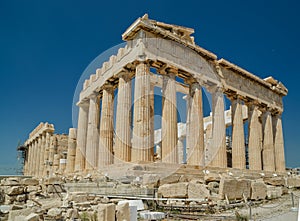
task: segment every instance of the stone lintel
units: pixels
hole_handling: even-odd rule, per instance
[[[280,87],[276,87],[272,84],[270,82],[270,77],[264,80],[255,75],[240,67],[222,58],[223,59],[218,60],[218,64],[226,68],[233,70],[233,71],[243,75],[252,80],[269,89],[282,96],[286,96],[287,94],[287,90],[285,87],[281,87],[284,85],[283,84],[279,85]],[[271,78],[275,80],[271,82],[273,82],[276,80],[273,78]]]
[[[55,131],[54,126],[53,124],[49,124],[48,122],[44,123],[42,122],[30,133],[29,137],[24,144],[26,146],[33,142],[33,140],[35,140],[36,139],[42,135],[48,133],[46,132],[53,133]]]

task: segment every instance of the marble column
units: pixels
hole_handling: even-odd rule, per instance
[[[226,142],[226,135],[225,131],[226,129],[224,113],[224,96],[221,88],[216,88],[212,95],[212,122],[213,120],[212,129],[212,137],[209,146],[209,161],[211,161],[211,166],[215,167],[226,168],[227,166]]]
[[[264,112],[262,117],[263,121],[263,148],[262,152],[263,160],[263,170],[270,171],[275,171],[275,163],[274,150],[274,146],[272,122],[272,117],[270,111],[268,111],[268,110]]]
[[[32,167],[31,166],[33,159],[32,160],[33,156],[32,158],[33,154],[33,142],[32,142],[28,144],[28,158],[27,167],[27,171],[26,175],[31,175],[32,171]]]
[[[156,143],[156,157],[157,161],[161,162],[162,151],[161,147],[161,143],[160,141],[157,145]]]
[[[204,166],[204,135],[203,114],[202,93],[202,89],[198,82],[193,82],[195,83],[191,83],[189,97],[190,97],[188,110],[189,120],[188,126],[187,143],[187,149],[189,150],[187,156],[187,164],[192,165],[199,165]]]
[[[45,164],[44,158],[46,139],[45,133],[44,132],[41,136],[41,140],[42,144],[41,142],[40,155],[40,161],[39,165],[40,163],[39,172],[39,177],[42,177],[43,175]]]
[[[155,112],[155,108],[154,91],[154,84],[150,84],[150,115],[150,143],[151,147],[149,148],[153,151],[150,153],[153,153],[153,162],[154,160],[154,145],[155,147],[154,140],[154,124]]]
[[[44,166],[43,175],[44,177],[47,176],[48,172],[49,156],[50,140],[50,136],[51,136],[49,132],[46,132],[45,148],[44,157]]]
[[[97,168],[97,159],[98,155],[99,139],[99,117],[100,113],[99,106],[99,98],[97,94],[93,94],[90,98],[89,110],[88,119],[87,137],[86,144],[86,152],[85,169],[87,172],[93,170]]]
[[[244,132],[243,116],[242,111],[243,103],[242,105],[242,100],[238,97],[232,99],[232,105],[231,109],[232,113],[232,161],[232,167],[234,168],[241,169],[245,169],[246,167],[245,145]]]
[[[66,169],[66,173],[71,174],[74,172],[75,166],[76,147],[76,132],[77,132],[75,128],[71,128],[69,129],[68,144],[67,161]]]
[[[150,69],[148,64],[141,62],[136,67],[135,83],[134,102],[133,130],[132,149],[132,162],[153,162],[153,139],[151,136],[155,135],[151,130],[151,112],[150,108],[151,104],[150,97],[151,90],[150,79]]]
[[[178,162],[178,157],[177,142],[178,138],[177,119],[177,115],[176,92],[176,82],[175,80],[176,72],[172,70],[163,75],[163,85],[162,89],[163,93],[162,102],[162,141],[162,162],[177,164]]]
[[[248,104],[248,147],[249,165],[249,169],[252,170],[261,170],[262,168],[261,154],[262,146],[261,137],[262,129],[261,124],[259,120],[259,115],[260,115],[257,104],[250,104],[252,103]]]
[[[184,148],[183,137],[179,137],[177,142],[178,156],[178,163],[181,164],[185,163],[184,158]]]
[[[37,139],[33,140],[33,150],[32,148],[33,152],[32,155],[31,170],[31,175],[34,176],[35,176],[36,170],[36,166],[37,150],[38,145],[37,143]]]
[[[49,158],[48,167],[49,175],[52,175],[54,161],[55,147],[55,140],[56,138],[52,135],[50,138],[50,142],[49,153],[48,160]]]
[[[60,155],[56,153],[55,155],[54,153],[53,168],[52,172],[54,173],[56,173],[60,170],[59,169],[60,164],[59,166],[60,162]]]
[[[104,85],[102,89],[103,89],[102,102],[101,115],[100,126],[99,147],[98,167],[100,169],[113,163],[113,129],[114,131],[113,124],[113,112],[114,114],[113,106],[114,94],[113,85],[109,84]]]
[[[116,112],[116,124],[114,152],[115,161],[114,163],[130,162],[131,158],[131,79],[128,72],[123,71],[119,76],[118,93],[118,100]]]
[[[40,161],[41,155],[42,141],[42,137],[40,136],[38,137],[37,148],[36,158],[35,165],[35,176],[38,177],[39,177],[40,167],[41,169]]]
[[[78,125],[77,138],[76,156],[75,159],[75,172],[83,172],[85,169],[86,146],[87,136],[88,121],[89,107],[89,102],[84,102],[79,105]]]
[[[276,171],[281,172],[285,172],[286,170],[285,162],[284,147],[284,143],[282,125],[282,121],[281,114],[275,114],[273,117],[273,121],[274,139],[275,159],[275,167]]]

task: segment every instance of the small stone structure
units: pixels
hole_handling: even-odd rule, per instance
[[[281,115],[283,111],[282,98],[287,95],[287,90],[282,83],[270,77],[262,79],[224,59],[217,59],[216,55],[196,45],[192,36],[194,29],[168,24],[149,19],[146,15],[134,22],[122,36],[127,45],[119,49],[117,54],[112,56],[85,81],[78,102],[79,112],[77,129],[70,129],[69,135],[54,135],[54,125],[41,123],[30,135],[25,144],[27,148],[25,161],[24,174],[42,177],[58,172],[68,174],[87,174],[114,165],[130,163],[137,164],[154,162],[158,153],[160,162],[175,165],[183,164],[183,152],[182,130],[186,141],[186,164],[205,167],[227,168],[229,164],[236,169],[246,169],[246,161],[249,161],[249,170],[285,172],[284,144]],[[154,101],[154,87],[162,87],[162,129],[155,132],[153,120],[155,106]],[[183,124],[177,121],[177,105],[176,92],[185,93],[187,104],[187,123]],[[206,89],[212,97],[212,114],[208,117],[203,116],[202,88]],[[232,128],[231,146],[232,150],[230,162],[228,164],[226,148],[226,128],[229,124]],[[224,96],[231,101],[230,120],[228,125],[224,104]],[[248,152],[246,155],[244,121],[248,122]],[[118,98],[115,111],[113,106],[115,90],[118,90]],[[67,144],[60,148],[59,140],[68,140]],[[134,78],[134,98],[130,96]],[[154,148],[156,144],[159,151],[155,153]],[[112,122],[116,114],[116,125]]]

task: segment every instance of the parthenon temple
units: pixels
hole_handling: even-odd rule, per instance
[[[24,174],[40,177],[49,176],[53,173],[86,174],[120,164],[140,164],[155,163],[196,165],[200,168],[208,167],[246,169],[257,171],[275,171],[280,173],[285,171],[284,141],[282,124],[283,98],[289,92],[284,85],[272,77],[263,79],[224,59],[220,59],[214,54],[195,44],[192,29],[176,25],[172,25],[149,19],[147,14],[137,20],[121,35],[127,46],[121,48],[97,69],[85,81],[77,103],[79,110],[77,128],[71,128],[68,135],[56,135],[52,124],[42,123],[29,135],[29,139],[25,142],[26,152]],[[186,119],[178,120],[178,105],[182,105],[178,98],[179,93],[185,97]],[[161,109],[161,125],[159,129],[154,127],[154,114]],[[161,88],[162,103],[155,100],[154,88]],[[207,92],[211,98],[210,106],[206,107],[203,101]],[[205,116],[205,109],[210,109],[211,115]],[[226,101],[230,102],[230,109],[226,109]],[[230,136],[225,132],[230,129]]]

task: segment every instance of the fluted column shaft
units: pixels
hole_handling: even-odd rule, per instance
[[[77,132],[75,128],[71,128],[69,129],[68,144],[67,161],[66,169],[66,173],[70,173],[69,174],[74,172],[75,165],[76,147],[76,132]]]
[[[155,109],[154,92],[154,84],[150,84],[150,115],[150,146],[151,144],[150,150],[152,151],[153,157],[152,159],[154,160],[154,145],[155,147],[154,140],[154,125]]]
[[[212,112],[213,118],[212,116],[213,121],[212,130],[212,138],[209,146],[209,150],[207,150],[211,153],[209,154],[208,155],[211,160],[211,166],[225,168],[227,167],[226,143],[226,135],[225,131],[226,129],[224,113],[224,96],[221,88],[217,88],[216,91],[213,92],[212,97]]]
[[[276,114],[273,118],[274,139],[275,158],[275,167],[276,171],[281,172],[285,172],[286,170],[285,162],[284,147],[284,143],[282,125],[282,119],[280,114]]]
[[[167,72],[163,77],[163,82],[162,113],[162,162],[172,163],[174,164],[178,163],[178,157],[177,142],[178,138],[177,123],[177,115],[176,92],[176,88],[175,73],[171,72]]]
[[[102,106],[101,111],[100,130],[99,145],[99,149],[98,166],[100,169],[105,166],[109,165],[113,163],[113,109],[113,105],[114,93],[112,84],[108,84],[103,86]]]
[[[85,168],[86,147],[87,135],[88,120],[89,108],[89,103],[85,102],[84,104],[79,105],[78,125],[77,140],[76,154],[75,163],[75,171],[78,172],[83,172]]]
[[[26,155],[25,156],[23,169],[23,173],[24,175],[28,175],[29,158],[30,144],[28,144],[27,147],[27,151],[25,153]]]
[[[51,136],[49,132],[46,132],[45,143],[44,155],[44,159],[43,162],[44,160],[43,176],[47,176],[48,167],[49,161],[49,156],[50,140],[50,136]]]
[[[275,163],[274,150],[274,146],[272,122],[272,117],[270,112],[269,111],[265,111],[263,114],[263,155],[263,170],[270,171],[275,171]]]
[[[262,168],[261,154],[262,146],[261,137],[262,129],[261,124],[259,121],[259,113],[258,106],[254,104],[249,104],[248,111],[248,147],[249,165],[249,169],[252,170],[261,170]]]
[[[39,177],[42,177],[43,175],[45,165],[44,158],[45,149],[46,145],[45,146],[46,142],[46,138],[45,133],[43,133],[41,139],[42,144],[41,142],[40,155],[40,161],[39,165],[40,163],[39,172]]]
[[[33,152],[33,142],[31,142],[28,146],[28,155],[27,170],[26,175],[31,175],[32,171],[31,164],[32,164]]]
[[[118,100],[116,114],[116,127],[115,144],[114,148],[115,158],[115,163],[120,162],[129,162],[131,159],[131,80],[128,72],[124,72],[119,76],[118,95]]]
[[[32,151],[33,150],[32,156],[31,169],[32,167],[31,171],[31,175],[34,176],[35,176],[36,170],[37,155],[38,143],[37,139],[36,138],[33,142],[33,147]]]
[[[179,137],[177,142],[178,156],[178,160],[179,164],[183,164],[184,162],[184,150],[183,137]]]
[[[189,150],[187,154],[187,163],[191,165],[199,165],[204,166],[204,135],[203,114],[202,93],[202,89],[199,83],[195,82],[190,85],[190,92],[189,97],[190,97],[188,110],[189,120],[188,124],[187,145],[187,149]]]
[[[42,137],[40,136],[38,137],[37,148],[36,160],[35,163],[36,163],[35,168],[35,176],[38,177],[39,177],[40,167],[41,169],[40,161],[41,155],[42,141]]]
[[[50,137],[50,142],[49,151],[48,162],[49,160],[48,165],[48,167],[49,175],[53,175],[50,173],[52,173],[54,160],[55,149],[54,145],[54,141],[55,137],[53,135],[51,136]]]
[[[241,98],[237,98],[232,100],[232,168],[245,169],[246,167],[245,144],[244,133],[243,117],[242,110],[242,106],[243,106]]]
[[[150,71],[148,64],[144,63],[139,63],[136,67],[135,84],[134,101],[134,112],[133,127],[132,158],[132,162],[136,162],[140,161],[145,162],[149,162],[153,161],[153,145],[152,141],[153,131],[151,131],[151,112],[150,107],[151,105],[150,96],[149,96],[151,92],[150,77],[149,73]]]
[[[98,147],[99,145],[99,129],[98,131],[99,123],[99,117],[100,113],[99,106],[99,99],[97,95],[93,94],[90,98],[89,110],[88,119],[87,138],[86,143],[86,156],[85,169],[86,171],[90,171],[96,168],[97,168]]]

